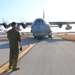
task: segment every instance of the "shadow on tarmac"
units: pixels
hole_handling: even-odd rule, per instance
[[[0,39],[0,42],[8,42],[8,39]]]
[[[34,43],[36,39],[34,38],[22,38],[22,46],[25,46],[29,44],[27,43]],[[3,39],[1,40],[0,38],[0,44],[1,42],[5,42],[5,43],[0,45],[0,49],[4,49],[9,48],[9,43],[8,39]]]
[[[38,39],[31,37],[33,38],[22,38],[22,46],[25,46],[29,44],[30,43],[34,43],[36,39],[37,40]],[[49,37],[45,37],[41,40],[40,41],[40,42],[44,41],[48,41],[46,42],[51,43],[61,41],[70,41],[68,40],[55,38],[51,39],[47,38]],[[1,42],[5,42],[5,43],[0,45],[0,49],[4,49],[9,48],[9,41],[7,39],[3,39],[1,40],[0,41]]]
[[[4,43],[6,44],[1,44],[0,47],[0,49],[4,49],[9,48],[9,43]]]
[[[9,75],[13,72],[16,72],[11,70],[9,73],[8,71],[2,74],[3,75]]]
[[[51,38],[45,37],[39,42],[46,41],[49,43],[57,42],[62,41],[62,42],[65,41],[71,41],[69,40],[64,39],[60,38],[62,39],[55,38],[49,39]]]

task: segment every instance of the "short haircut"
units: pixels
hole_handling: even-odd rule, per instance
[[[12,22],[11,25],[11,26],[15,26],[16,24],[16,22]]]

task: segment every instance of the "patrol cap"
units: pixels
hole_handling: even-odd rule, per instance
[[[12,22],[11,25],[12,26],[16,26],[16,22]]]

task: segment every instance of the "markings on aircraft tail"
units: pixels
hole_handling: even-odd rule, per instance
[[[20,53],[18,59],[20,59],[30,50],[36,45],[39,41],[34,42],[36,43],[30,44],[29,45],[25,50]],[[0,75],[7,71],[7,70],[9,66],[9,62],[7,62],[7,63],[3,65],[0,69]]]

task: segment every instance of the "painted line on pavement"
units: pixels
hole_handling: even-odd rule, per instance
[[[18,59],[20,59],[30,50],[36,45],[39,41],[34,42],[36,43],[30,44],[29,45],[25,50],[20,53]],[[7,63],[3,65],[0,69],[0,75],[7,71],[7,70],[9,66],[9,62],[7,62]]]

